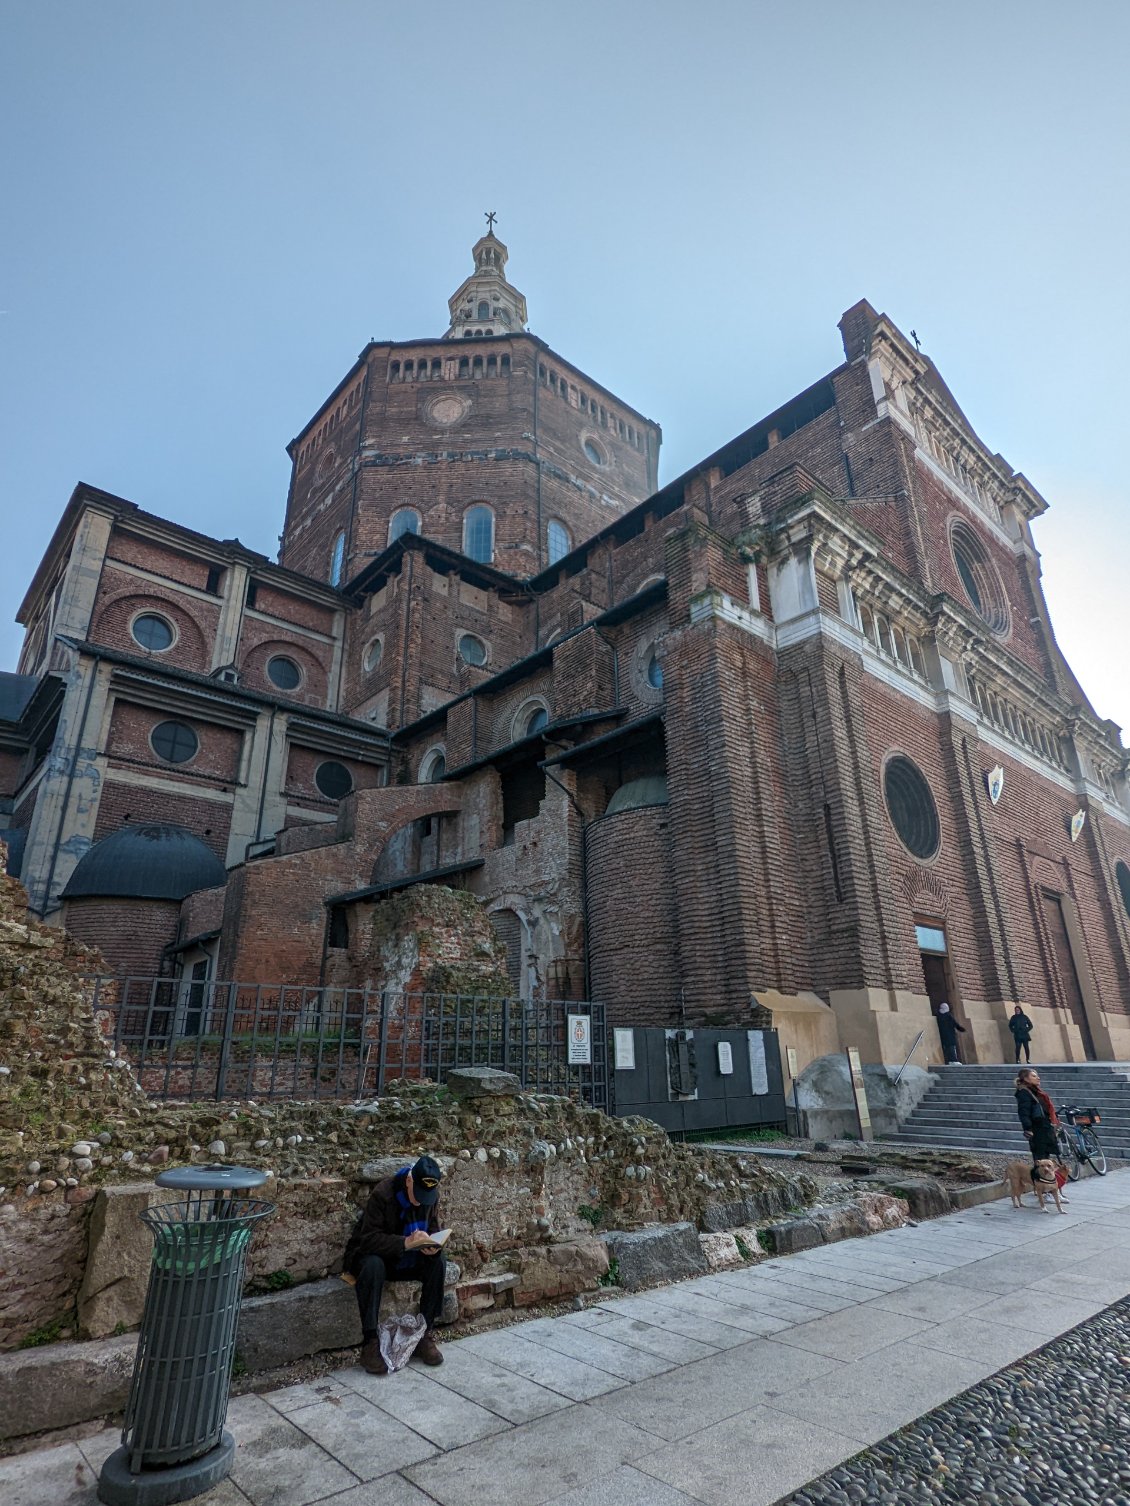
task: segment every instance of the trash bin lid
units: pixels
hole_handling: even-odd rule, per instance
[[[240,1191],[258,1187],[268,1180],[267,1173],[256,1169],[220,1164],[180,1167],[160,1172],[154,1180],[158,1186],[184,1191]]]

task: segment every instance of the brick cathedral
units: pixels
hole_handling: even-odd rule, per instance
[[[659,427],[526,330],[526,301],[506,277],[507,249],[488,229],[439,338],[370,343],[287,449],[293,464],[277,564],[234,541],[209,538],[87,484],[77,486],[17,614],[27,633],[17,673],[0,675],[0,827],[33,912],[99,947],[113,969],[141,975],[366,986],[373,918],[392,896],[436,883],[472,892],[504,944],[513,994],[602,999],[612,1024],[773,1024],[805,1060],[852,1043],[870,1060],[900,1061],[943,998],[965,1024],[968,1060],[1010,1060],[1007,1018],[1018,1001],[1034,1020],[1042,1059],[1130,1059],[1130,792],[1118,727],[1096,716],[1055,643],[1030,528],[1046,501],[978,438],[931,361],[865,301],[840,319],[844,361],[682,476],[658,487]]]

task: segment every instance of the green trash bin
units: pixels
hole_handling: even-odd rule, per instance
[[[274,1205],[247,1195],[267,1181],[265,1172],[223,1165],[179,1168],[158,1174],[156,1184],[185,1194],[183,1200],[149,1208],[140,1215],[154,1233],[153,1258],[120,1447],[105,1461],[97,1493],[106,1506],[169,1506],[207,1491],[229,1474],[235,1442],[224,1429],[248,1245],[256,1222],[274,1212]]]

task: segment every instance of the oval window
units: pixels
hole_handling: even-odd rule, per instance
[[[302,676],[299,666],[290,658],[283,656],[274,656],[269,661],[267,667],[268,678],[278,688],[285,691],[294,690],[301,684]]]
[[[353,779],[348,769],[340,762],[329,760],[319,765],[315,774],[315,782],[318,789],[325,798],[332,800],[339,800],[350,794],[353,788]]]
[[[183,722],[169,720],[155,726],[150,737],[150,742],[154,752],[161,758],[171,763],[182,764],[192,759],[198,751],[199,743],[197,736],[193,729]]]
[[[1130,869],[1124,861],[1120,860],[1115,865],[1117,883],[1124,908],[1128,917],[1130,917]]]
[[[648,684],[655,689],[663,689],[663,669],[657,656],[653,651],[648,660],[646,673]]]
[[[458,651],[461,658],[468,664],[474,666],[480,666],[486,663],[487,655],[486,645],[477,637],[466,632],[458,639]]]
[[[546,708],[538,706],[532,711],[526,722],[525,735],[531,736],[539,732],[547,726],[549,718]]]
[[[175,635],[172,625],[164,618],[154,613],[143,613],[132,622],[131,631],[134,640],[147,651],[160,652],[168,649],[174,641]]]
[[[974,611],[995,634],[1006,634],[1009,627],[1009,611],[1001,579],[984,546],[977,534],[959,519],[953,525],[950,532],[951,551],[960,581],[968,600]]]
[[[603,466],[605,462],[603,454],[597,445],[591,440],[585,439],[583,443],[584,453],[591,463],[597,466]]]
[[[940,829],[936,805],[926,778],[913,762],[905,755],[896,755],[887,762],[883,776],[884,794],[890,818],[901,841],[914,856],[926,860],[934,855],[940,844]]]
[[[363,661],[365,671],[371,673],[379,667],[383,656],[383,642],[380,638],[376,638],[366,648]]]

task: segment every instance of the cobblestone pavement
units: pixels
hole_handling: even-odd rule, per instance
[[[983,1506],[1130,1506],[1130,1302],[1121,1302],[1015,1365],[975,1387],[794,1494],[779,1506],[917,1506],[924,1502],[979,1502]]]
[[[1126,1458],[1117,1369],[1125,1305],[1130,1292],[1130,1170],[1074,1185],[1063,1217],[998,1202],[924,1223],[634,1295],[608,1297],[592,1308],[449,1342],[443,1366],[376,1378],[351,1365],[314,1382],[235,1399],[227,1420],[238,1445],[232,1475],[199,1506],[693,1506],[770,1506],[803,1492],[796,1503],[980,1500],[1000,1506],[1100,1506],[1085,1469],[1118,1483]],[[116,1429],[0,1461],[1,1506],[94,1506],[97,1471],[119,1440]],[[1088,1345],[1087,1387],[1056,1371],[1054,1389],[1041,1380],[1042,1355],[1012,1375],[1007,1368],[1097,1316],[1098,1350],[1084,1332],[1061,1341]],[[1014,1478],[996,1485],[987,1446],[1001,1446],[1001,1415],[1016,1423]],[[891,1480],[859,1475],[846,1462],[869,1448]],[[966,1484],[957,1496],[938,1489],[952,1478],[924,1448],[927,1437]],[[976,1455],[959,1438],[963,1427],[978,1441]],[[985,1491],[966,1488],[980,1469]]]

